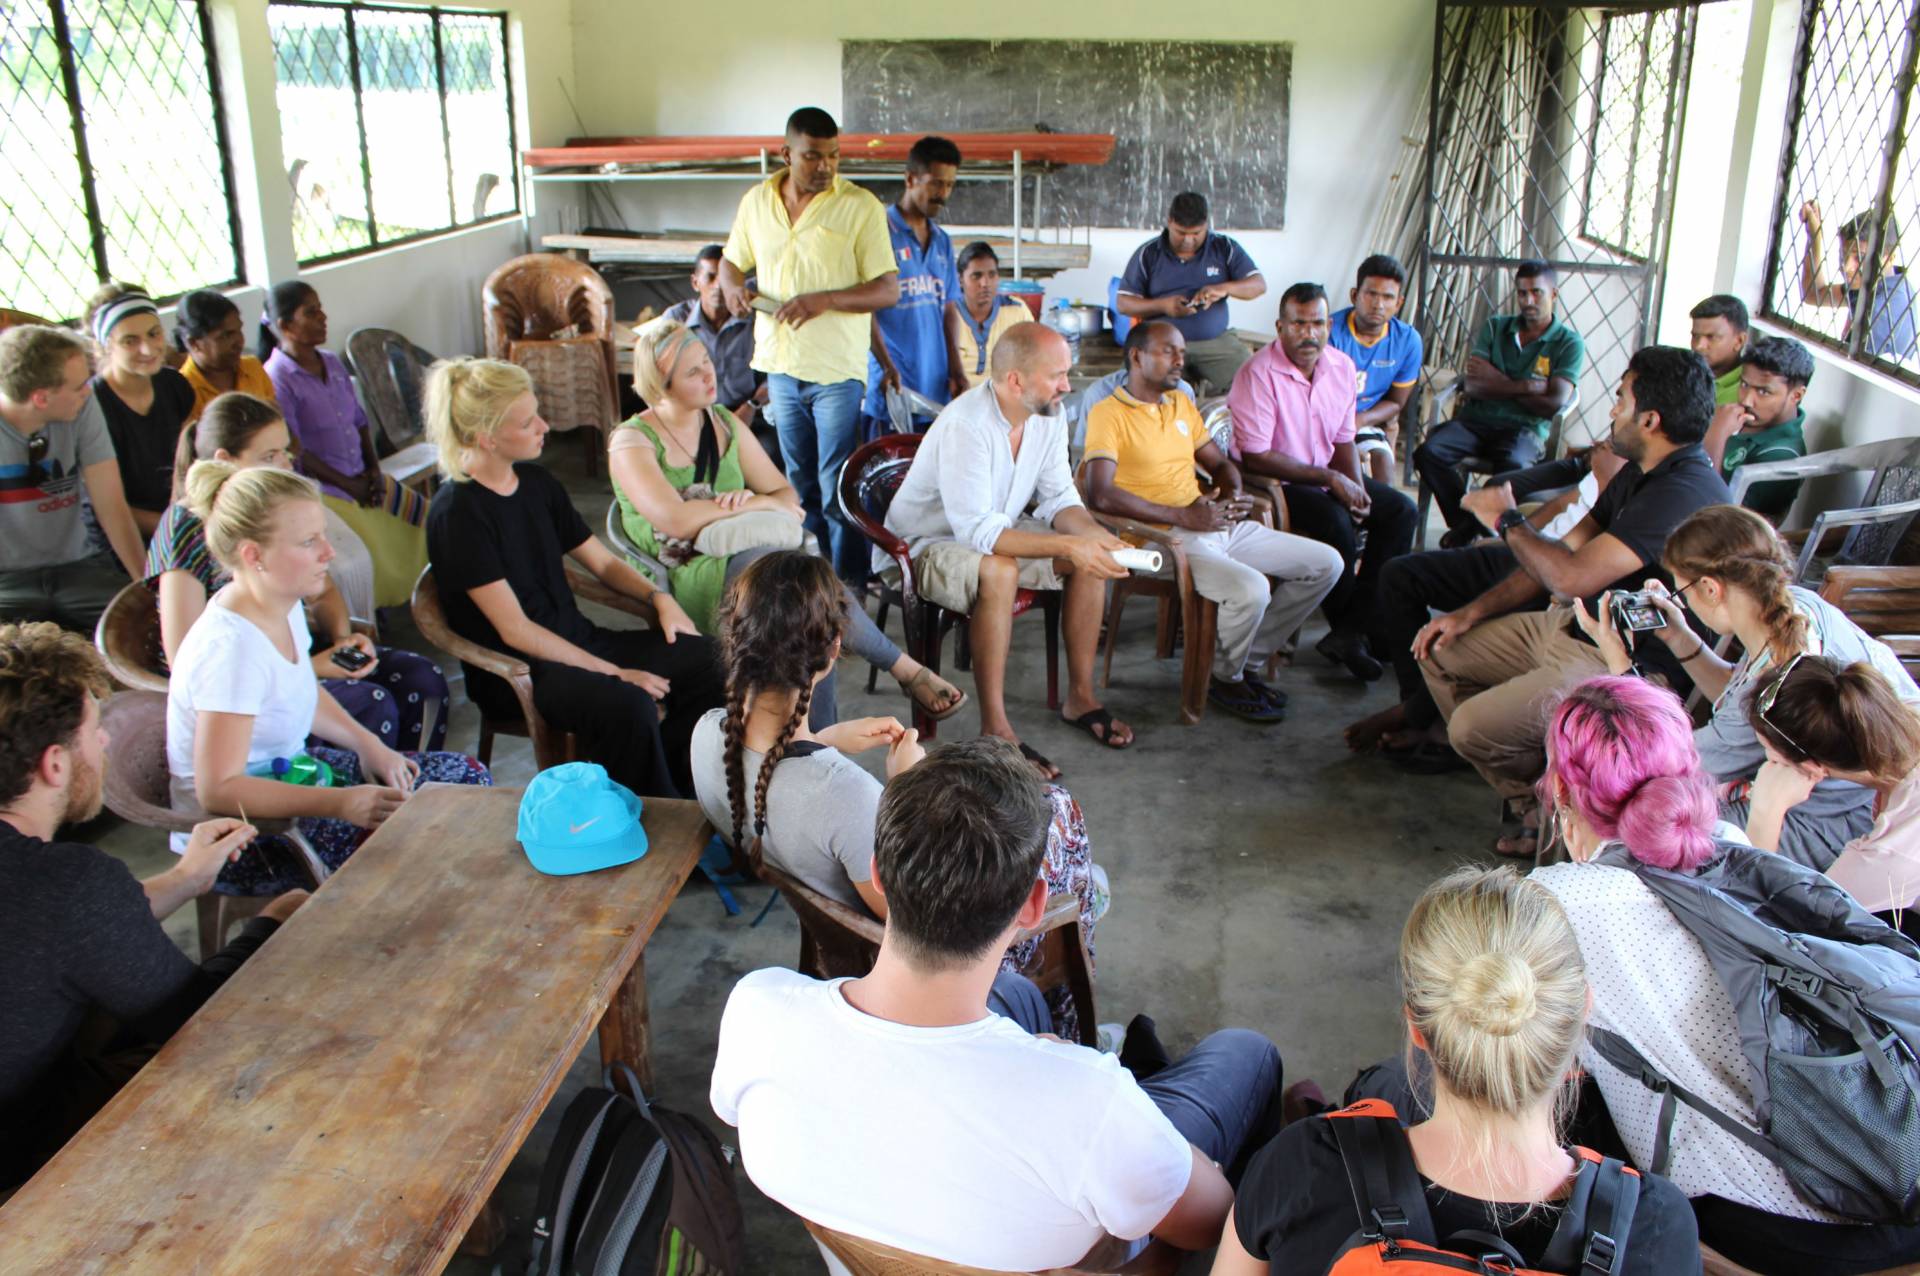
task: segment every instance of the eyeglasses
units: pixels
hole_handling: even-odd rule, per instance
[[[44,462],[50,448],[50,440],[44,429],[34,434],[27,442],[28,481],[36,484],[44,482],[47,476],[45,470]]]
[[[1768,715],[1793,670],[1809,653],[1803,651],[1795,655],[1776,678],[1760,691],[1756,700],[1758,718],[1784,741],[1805,757],[1811,758],[1811,753],[1797,742],[1775,722]]]

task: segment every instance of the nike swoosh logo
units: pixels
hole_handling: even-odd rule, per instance
[[[570,834],[576,835],[596,823],[597,823],[600,817],[596,817],[580,824],[570,824],[569,827]]]

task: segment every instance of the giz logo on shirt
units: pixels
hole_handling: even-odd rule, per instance
[[[1210,278],[1219,276],[1222,272],[1221,266],[1209,266],[1205,267],[1205,274]]]

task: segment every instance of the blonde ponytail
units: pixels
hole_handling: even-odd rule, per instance
[[[515,400],[533,391],[532,379],[522,367],[498,360],[464,357],[437,361],[429,370],[423,396],[426,435],[438,448],[440,474],[449,481],[466,481],[465,454],[479,438],[492,436]]]
[[[287,502],[299,500],[320,501],[320,491],[310,479],[272,467],[242,468],[224,460],[204,460],[196,462],[187,473],[184,487],[186,506],[202,521],[209,548],[216,560],[231,571],[239,570],[239,548],[248,541],[263,545],[271,542],[279,509]]]

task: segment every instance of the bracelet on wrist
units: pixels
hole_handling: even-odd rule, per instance
[[[1695,648],[1693,652],[1682,655],[1676,655],[1676,659],[1682,664],[1687,663],[1701,655],[1704,650],[1704,642],[1697,640]]]

